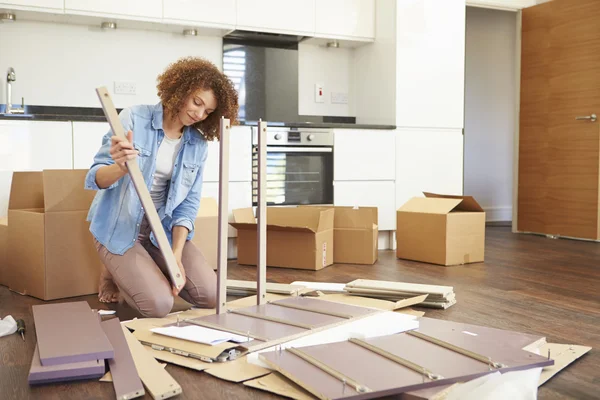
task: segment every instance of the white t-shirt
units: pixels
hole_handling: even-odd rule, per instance
[[[167,192],[166,189],[171,178],[174,166],[175,158],[177,157],[181,144],[181,138],[177,139],[172,139],[165,135],[163,140],[159,147],[156,162],[156,167],[150,192],[151,197],[157,210],[166,203]]]

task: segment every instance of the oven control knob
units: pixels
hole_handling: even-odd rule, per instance
[[[280,140],[282,136],[280,133],[276,133],[278,134],[275,134],[274,138],[276,139],[274,140]]]
[[[307,134],[307,139],[308,141],[312,141],[314,138],[314,134],[309,134],[308,136]]]

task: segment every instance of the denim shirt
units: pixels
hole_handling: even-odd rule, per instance
[[[144,215],[144,210],[129,174],[127,174],[109,187],[104,189],[99,188],[96,182],[96,174],[98,169],[106,165],[115,164],[109,153],[113,132],[110,130],[102,139],[102,144],[86,177],[85,189],[97,191],[89,211],[87,219],[90,223],[90,230],[94,237],[112,253],[122,255],[135,244]],[[204,167],[208,152],[206,139],[194,128],[187,126],[184,130],[181,148],[176,157],[171,180],[167,188],[167,202],[157,210],[169,242],[172,247],[172,228],[178,225],[186,227],[189,231],[187,240],[192,239],[194,232],[194,225],[200,202]],[[154,105],[141,105],[123,109],[119,116],[125,131],[133,130],[134,148],[139,151],[137,158],[146,186],[150,191],[156,167],[156,155],[165,135],[163,129],[163,110],[162,103]],[[158,247],[153,231],[150,236],[151,242]]]

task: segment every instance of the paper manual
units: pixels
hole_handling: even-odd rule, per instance
[[[303,347],[345,341],[351,338],[360,338],[365,339],[395,334],[419,328],[419,321],[415,316],[388,311],[384,311],[331,328],[321,331],[281,344],[281,349],[285,349],[289,347]],[[247,362],[269,369],[271,368],[261,361],[258,356],[260,352],[273,351],[278,347],[275,346],[251,353],[247,357]]]
[[[217,330],[194,325],[189,325],[180,327],[174,326],[153,328],[149,331],[159,334],[176,338],[209,345],[216,345],[225,342],[230,341],[238,343],[248,342],[248,337]]]

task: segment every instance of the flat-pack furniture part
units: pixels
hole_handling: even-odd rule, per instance
[[[117,400],[126,400],[144,396],[145,392],[126,340],[124,336],[120,322],[118,318],[113,318],[100,323],[103,330],[109,339],[115,351],[114,357],[108,360],[108,363],[112,378]]]
[[[32,385],[66,381],[71,381],[89,379],[97,379],[101,377],[105,374],[105,365],[104,360],[95,360],[46,366],[41,365],[38,346],[36,345],[33,356],[28,377],[28,383]]]
[[[32,305],[32,310],[41,364],[46,366],[114,358],[114,349],[101,327],[97,315],[93,313],[87,302],[83,301],[36,305]]]
[[[504,372],[541,367],[553,364],[553,360],[522,350],[520,346],[532,338],[518,333],[470,326],[468,331],[461,330],[461,324],[431,319],[424,323],[422,318],[418,329],[399,334],[367,339],[352,339],[342,342],[265,352],[259,355],[260,359],[272,368],[307,390],[320,399],[367,399],[403,393],[472,379],[498,370]]]
[[[185,282],[180,270],[156,209],[146,185],[137,160],[134,159],[126,162],[127,169],[143,207],[152,230],[158,242],[159,248],[165,260],[172,284],[178,288],[183,288]],[[103,110],[114,135],[118,136],[119,138],[127,140],[127,136],[121,123],[117,112],[107,89],[103,87],[99,87],[96,91],[102,105]]]

